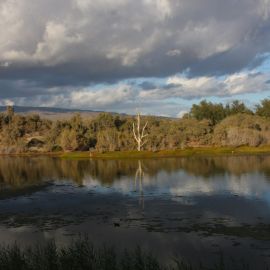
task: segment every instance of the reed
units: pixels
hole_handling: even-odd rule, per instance
[[[225,266],[222,255],[220,258],[219,262],[212,267],[214,268],[205,267],[198,263],[196,267],[179,259],[175,259],[168,265],[164,265],[158,261],[156,257],[150,253],[143,251],[139,246],[134,250],[125,250],[121,252],[112,247],[105,246],[99,247],[95,247],[86,236],[73,241],[68,245],[64,247],[57,247],[54,241],[51,241],[44,245],[38,245],[27,248],[21,248],[16,244],[9,246],[4,246],[0,247],[0,270],[189,270],[202,269],[212,270],[230,269]],[[250,269],[245,263],[241,266],[236,268],[241,270]]]

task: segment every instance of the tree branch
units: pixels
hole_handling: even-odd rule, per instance
[[[136,135],[135,130],[135,124],[133,122],[133,131],[134,137],[137,142],[138,144],[139,142],[139,140]]]
[[[145,141],[141,144],[141,147],[147,143],[149,141],[147,140]]]
[[[138,151],[140,151],[142,146],[146,144],[145,143],[148,141],[143,142],[143,138],[147,137],[148,135],[149,134],[145,134],[146,128],[148,124],[148,122],[147,121],[141,130],[141,123],[140,114],[138,111],[137,116],[135,119],[137,118],[137,124],[133,123],[133,134],[135,139],[137,143],[137,147]]]
[[[148,122],[147,121],[142,130],[142,138],[144,136],[144,132],[146,127],[147,127]]]

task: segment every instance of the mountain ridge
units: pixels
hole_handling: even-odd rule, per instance
[[[100,113],[104,112],[105,111],[100,111],[81,109],[73,109],[54,107],[45,107],[17,106],[13,106],[15,113],[27,115],[32,114],[38,114],[43,118],[52,119],[50,120],[59,119],[66,119],[70,118],[73,114],[78,113],[80,113],[83,118],[92,117],[94,117]],[[7,106],[0,106],[0,113],[5,111],[7,110]]]
[[[46,112],[63,113],[82,112],[90,112],[99,113],[104,111],[93,110],[79,109],[73,109],[54,107],[43,107],[25,106],[13,106],[15,112],[20,113],[26,113],[35,111]],[[0,112],[5,112],[7,107],[8,106],[0,106]]]

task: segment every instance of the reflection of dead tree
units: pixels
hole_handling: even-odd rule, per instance
[[[139,181],[140,198],[140,205],[142,205],[143,210],[144,208],[144,200],[143,185],[144,171],[143,171],[141,162],[139,159],[138,164],[138,168],[135,175],[135,189],[137,189],[137,181]]]
[[[144,140],[144,138],[149,135],[144,133],[148,123],[147,121],[146,123],[142,129],[141,128],[141,116],[139,112],[137,115],[137,121],[136,126],[135,128],[135,123],[133,123],[133,134],[135,139],[137,143],[137,150],[140,151],[141,151],[142,146],[148,141]]]

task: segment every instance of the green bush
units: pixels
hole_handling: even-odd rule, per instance
[[[215,127],[213,137],[213,144],[220,146],[239,146],[243,145],[252,146],[258,146],[264,144],[269,144],[270,142],[269,132],[270,128],[270,123],[269,121],[258,116],[246,114],[238,114],[226,118],[220,123]]]

